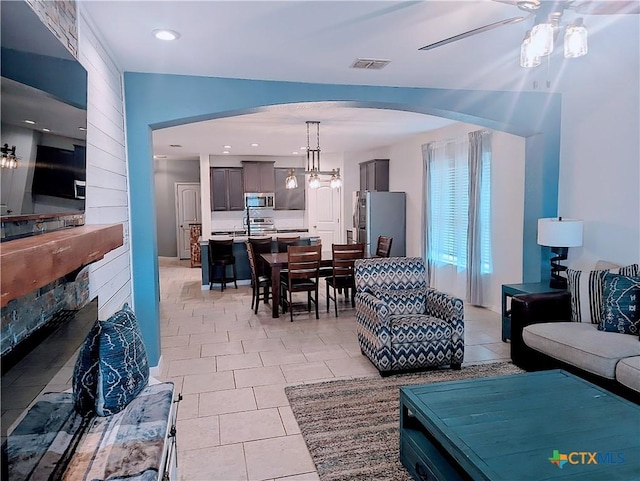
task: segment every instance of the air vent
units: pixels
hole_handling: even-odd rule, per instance
[[[379,70],[387,66],[390,62],[390,60],[374,59],[357,59],[351,66],[351,68],[362,69]]]

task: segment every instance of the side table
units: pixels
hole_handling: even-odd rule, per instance
[[[511,338],[511,317],[510,300],[514,295],[523,294],[528,294],[554,292],[561,292],[567,290],[565,289],[550,288],[548,280],[547,282],[512,284],[502,284],[502,341],[505,342]]]

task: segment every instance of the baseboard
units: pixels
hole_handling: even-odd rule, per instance
[[[160,375],[162,370],[163,358],[161,354],[157,366],[150,367],[149,372],[150,376],[155,377],[155,378],[160,377]]]

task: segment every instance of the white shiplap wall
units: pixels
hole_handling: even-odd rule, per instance
[[[126,302],[132,304],[132,288],[129,233],[129,204],[125,139],[122,73],[106,49],[90,19],[84,14],[82,2],[78,2],[79,60],[88,73],[87,149],[86,224],[122,224],[124,232],[124,245],[106,255],[103,259],[90,267],[90,298],[98,298],[98,319],[106,319]]]

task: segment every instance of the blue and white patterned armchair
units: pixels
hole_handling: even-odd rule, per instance
[[[384,376],[391,372],[450,365],[453,369],[460,369],[464,354],[463,300],[428,287],[424,259],[417,257],[363,258],[355,262],[356,308],[357,333],[361,350]]]

